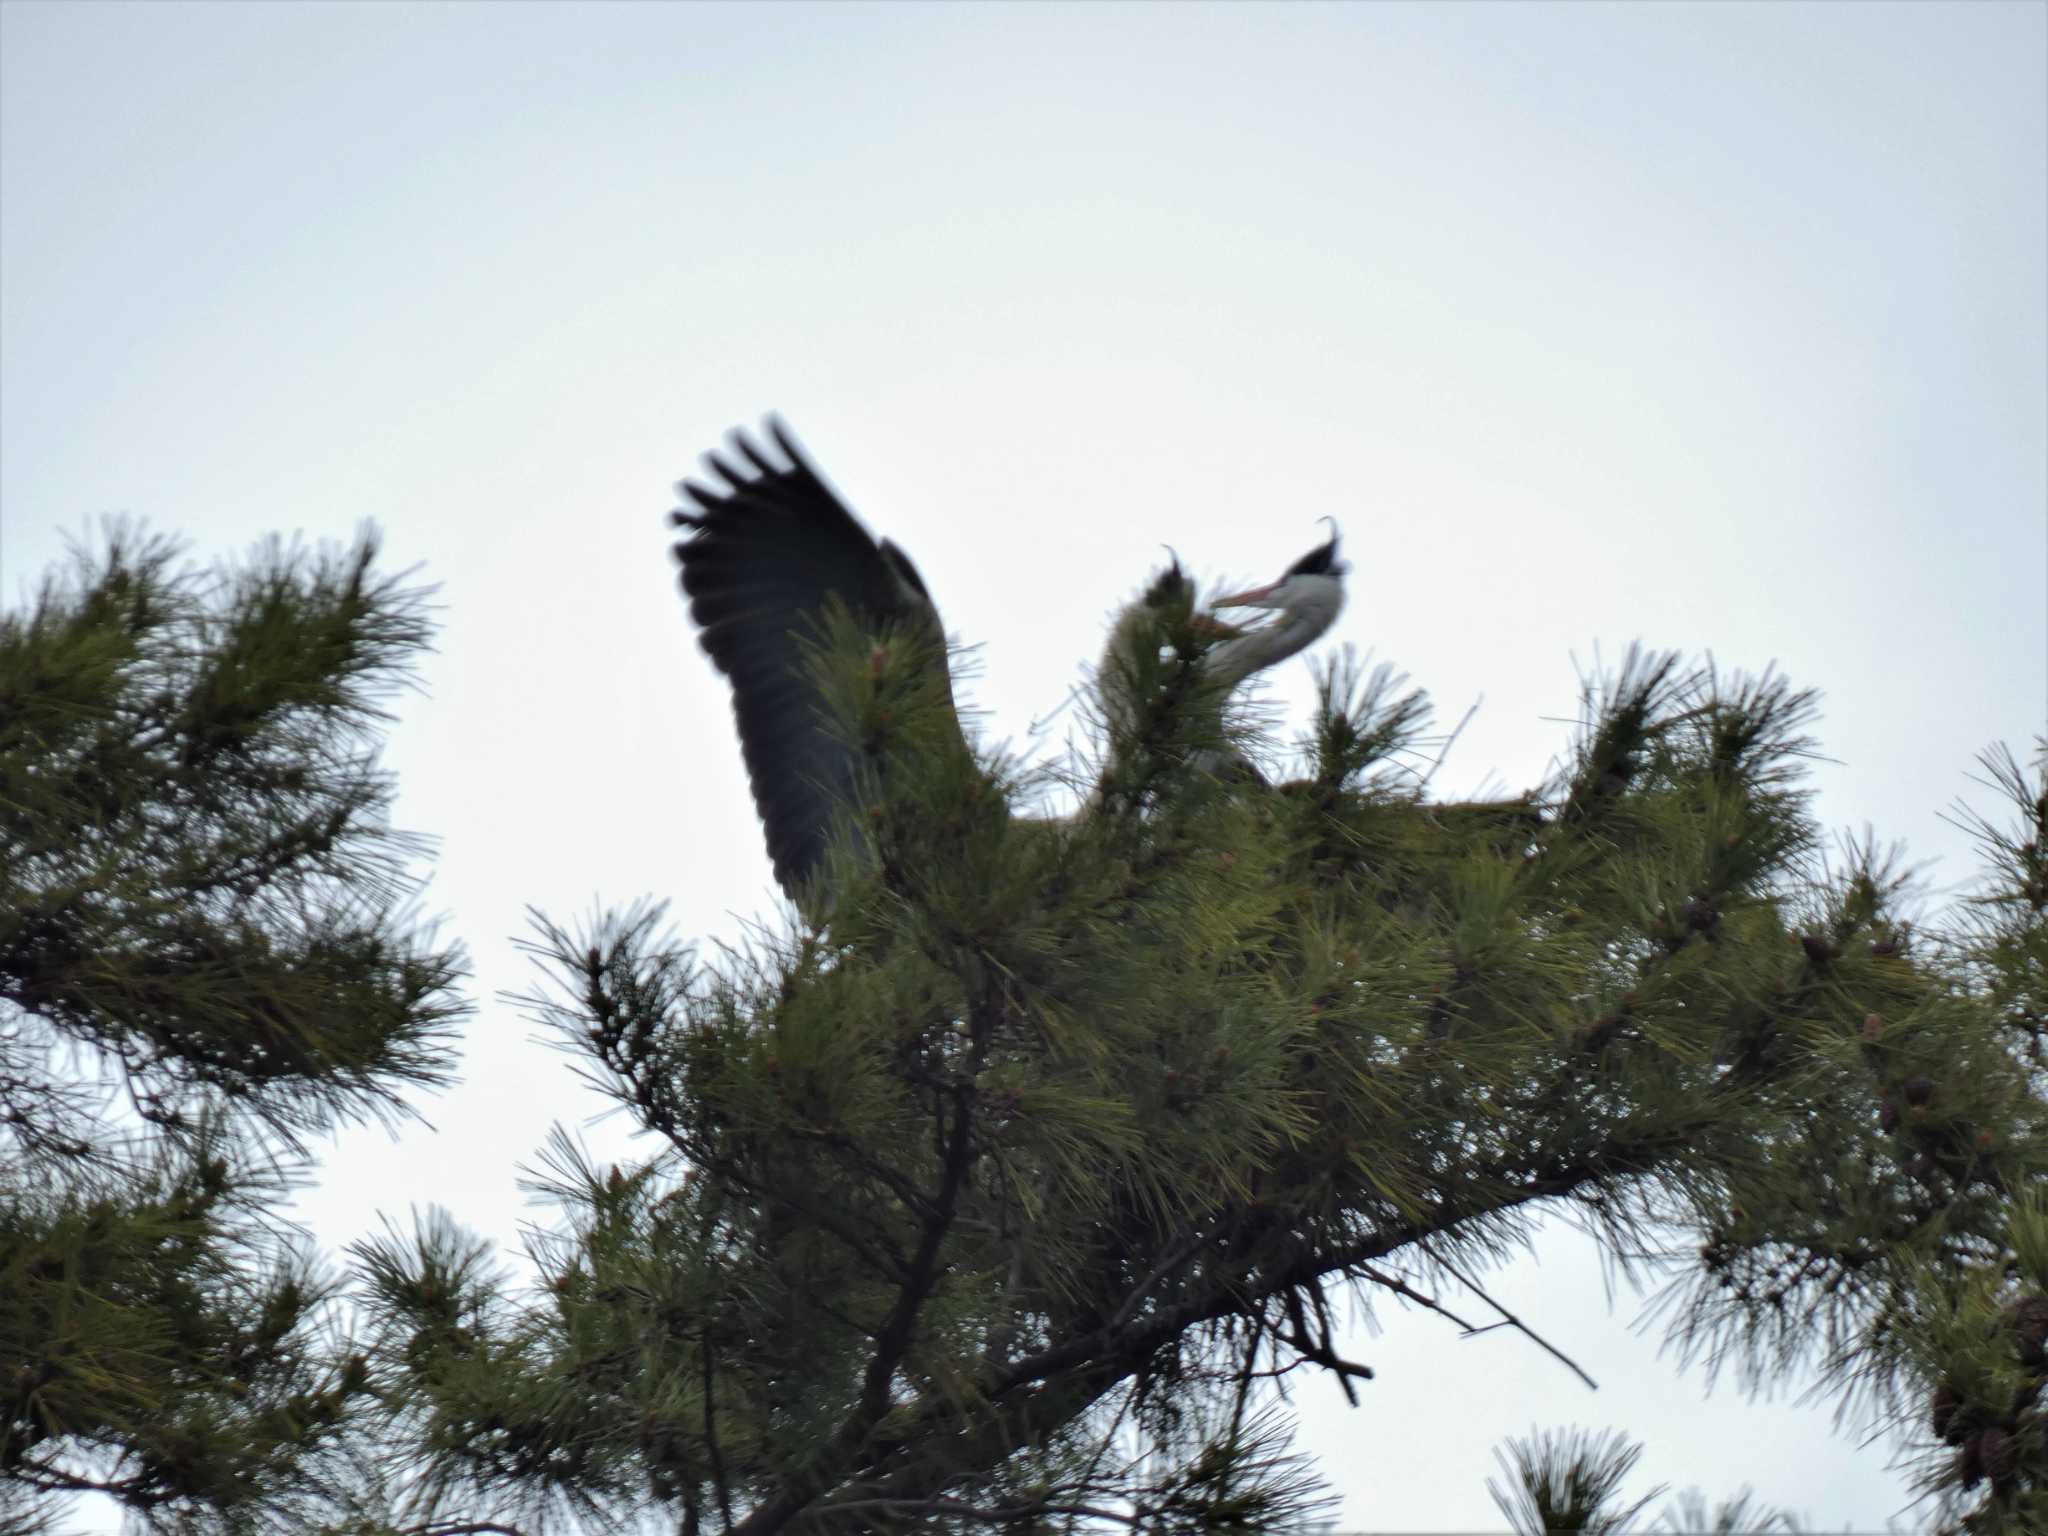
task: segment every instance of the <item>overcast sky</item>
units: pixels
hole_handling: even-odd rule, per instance
[[[331,1248],[430,1201],[513,1247],[524,1208],[516,1177],[555,1121],[580,1125],[598,1106],[499,991],[531,984],[513,944],[529,902],[561,918],[655,894],[685,935],[732,938],[776,903],[720,681],[693,645],[666,555],[668,486],[730,427],[779,409],[862,515],[913,553],[954,632],[985,647],[973,691],[989,739],[1021,746],[1099,648],[1105,617],[1172,543],[1205,578],[1271,578],[1339,519],[1356,572],[1337,635],[1411,673],[1449,722],[1484,700],[1437,782],[1445,794],[1534,784],[1566,740],[1581,666],[1641,639],[1824,689],[1822,818],[1907,842],[1938,897],[1970,875],[1967,844],[1940,818],[1989,742],[2027,743],[2048,718],[2048,10],[2042,4],[1129,6],[153,5],[8,0],[0,14],[0,580],[11,602],[93,518],[127,510],[215,557],[275,529],[341,541],[366,517],[443,592],[443,640],[390,742],[402,823],[442,839],[428,902],[477,961],[462,1086],[424,1106],[435,1127],[341,1135],[303,1211]],[[1496,1441],[1536,1425],[1620,1426],[1650,1441],[1641,1480],[1756,1492],[1835,1530],[1880,1528],[1906,1501],[1886,1455],[1784,1386],[1767,1406],[1674,1361],[1570,1234],[1556,1233],[1497,1292],[1602,1382],[1598,1393],[1512,1334],[1460,1341],[1434,1317],[1391,1310],[1349,1350],[1380,1370],[1358,1410],[1308,1388],[1300,1444],[1322,1456],[1349,1528],[1422,1531],[1498,1528],[1484,1485]],[[1291,662],[1273,688],[1293,727],[1306,720],[1308,670]]]

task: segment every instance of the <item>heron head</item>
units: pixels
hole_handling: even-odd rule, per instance
[[[1213,599],[1212,608],[1239,607],[1286,610],[1299,608],[1330,609],[1332,616],[1343,599],[1342,579],[1350,567],[1338,557],[1339,534],[1332,519],[1330,538],[1293,563],[1277,581]]]

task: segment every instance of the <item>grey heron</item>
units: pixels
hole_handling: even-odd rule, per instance
[[[834,598],[866,632],[909,634],[941,668],[947,667],[943,625],[929,591],[908,556],[891,541],[873,536],[817,473],[780,421],[770,417],[765,432],[781,463],[740,430],[732,433],[730,454],[707,453],[705,480],[681,482],[682,505],[670,519],[688,533],[674,545],[682,586],[704,650],[729,681],[742,753],[777,882],[796,898],[827,852],[834,810],[855,787],[856,752],[831,729],[806,652]],[[1330,626],[1343,600],[1335,534],[1271,584],[1231,595],[1216,604],[1277,610],[1273,623],[1249,630],[1217,625],[1211,632],[1227,635],[1204,654],[1202,665],[1227,690],[1253,673],[1300,651]],[[1159,614],[1176,602],[1192,607],[1195,592],[1176,561],[1119,620],[1115,634],[1158,633]]]

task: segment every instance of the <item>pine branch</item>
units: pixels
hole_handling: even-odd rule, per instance
[[[984,1057],[991,1025],[984,1009],[977,1017],[976,1044],[962,1083],[936,1102],[943,1107],[950,1097],[952,1112],[949,1124],[941,1109],[937,1131],[944,1144],[940,1188],[925,1204],[920,1240],[890,1314],[880,1330],[864,1376],[859,1406],[835,1434],[827,1448],[782,1490],[767,1499],[732,1529],[733,1536],[762,1536],[780,1530],[855,1463],[871,1433],[889,1411],[890,1388],[912,1338],[918,1315],[937,1281],[943,1247],[976,1156],[972,1137],[974,1081]]]
[[[877,1515],[889,1518],[916,1516],[946,1516],[989,1525],[1032,1525],[1048,1516],[1067,1516],[1100,1520],[1142,1531],[1153,1513],[1142,1506],[1129,1512],[1099,1505],[1060,1501],[1050,1497],[1016,1504],[987,1506],[949,1498],[909,1499],[868,1498],[822,1505],[814,1511],[819,1517],[850,1515]]]
[[[1045,1440],[1147,1364],[1159,1352],[1201,1324],[1249,1313],[1256,1302],[1282,1297],[1458,1225],[1461,1219],[1447,1215],[1442,1224],[1402,1227],[1325,1253],[1305,1252],[1264,1274],[1250,1287],[1218,1277],[1182,1301],[1021,1359],[989,1383],[973,1405],[930,1396],[896,1411],[888,1436],[867,1445],[855,1480],[841,1484],[833,1499],[927,1497],[929,1480],[965,1477],[994,1467],[1025,1447]],[[1533,1185],[1503,1208],[1559,1198],[1602,1176],[1597,1168],[1584,1166],[1563,1170]],[[802,1500],[755,1513],[761,1523],[735,1528],[746,1536],[804,1526],[814,1511]],[[935,1436],[948,1447],[944,1469],[919,1466],[915,1449]]]

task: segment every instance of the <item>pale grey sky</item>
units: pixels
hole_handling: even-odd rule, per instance
[[[991,738],[1021,744],[1098,648],[1104,619],[1170,542],[1208,577],[1269,577],[1340,519],[1356,571],[1338,635],[1412,673],[1450,722],[1483,697],[1438,786],[1530,785],[1565,742],[1580,660],[1640,638],[1824,689],[1822,816],[1906,842],[1944,889],[1970,873],[1963,840],[1940,819],[1985,744],[2041,732],[2048,705],[2048,8],[2039,3],[1750,5],[126,5],[8,0],[0,14],[0,584],[13,599],[91,518],[125,509],[218,555],[277,529],[340,540],[366,517],[444,589],[444,641],[391,743],[403,823],[444,840],[428,902],[475,951],[477,999],[460,1088],[426,1107],[438,1129],[341,1136],[304,1211],[330,1246],[430,1201],[512,1245],[523,1210],[513,1167],[596,1106],[497,991],[530,984],[512,944],[528,902],[562,917],[648,893],[670,898],[682,933],[732,938],[773,899],[721,682],[693,647],[666,559],[667,486],[728,428],[778,408],[869,522],[913,552],[954,631],[986,648],[974,692]],[[1484,1484],[1499,1437],[1545,1424],[1617,1425],[1649,1440],[1643,1479],[1756,1491],[1833,1529],[1880,1527],[1904,1502],[1885,1456],[1782,1391],[1762,1407],[1661,1355],[1567,1233],[1497,1289],[1603,1382],[1598,1394],[1509,1334],[1460,1342],[1431,1317],[1391,1311],[1353,1349],[1381,1372],[1355,1412],[1331,1390],[1304,1393],[1301,1444],[1321,1455],[1351,1528],[1494,1529]],[[1272,692],[1294,725],[1306,716],[1308,669],[1291,663]]]

